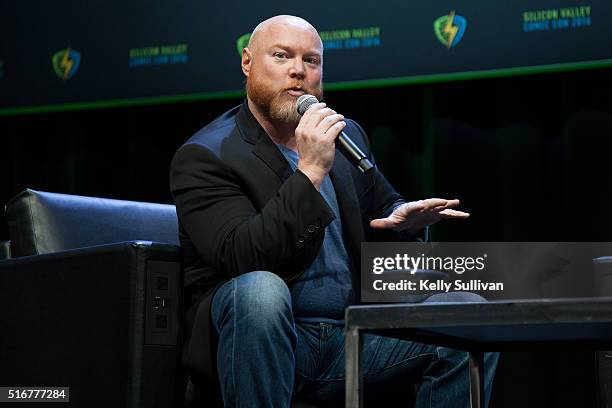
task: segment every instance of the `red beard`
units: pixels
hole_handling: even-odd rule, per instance
[[[311,88],[302,83],[297,82],[286,88],[276,91],[262,81],[253,79],[255,75],[251,75],[247,80],[247,94],[251,100],[271,118],[277,120],[288,123],[299,122],[301,117],[297,112],[297,101],[298,97],[290,95],[287,91],[295,87],[301,89],[304,93],[314,95],[320,101],[323,96],[323,92],[321,88]]]

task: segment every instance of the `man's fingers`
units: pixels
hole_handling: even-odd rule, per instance
[[[339,133],[346,127],[346,122],[342,121],[335,123],[325,134],[329,136],[334,140],[338,137]]]
[[[437,207],[443,207],[447,205],[448,200],[437,198],[431,198],[427,199],[418,201],[418,203],[422,204],[426,209],[433,209]]]
[[[447,204],[446,207],[449,208],[453,208],[459,206],[460,202],[460,200],[458,199],[450,199],[452,200],[447,200]]]
[[[310,108],[306,112],[301,121],[305,127],[310,127],[314,128],[318,126],[324,118],[337,113],[323,104],[323,106],[318,107],[316,106],[320,104],[315,104]],[[313,106],[318,108],[313,110]],[[306,114],[310,114],[307,117]]]
[[[326,108],[326,104],[322,102],[320,102],[310,106],[307,111],[303,114],[299,124],[299,126],[305,127],[307,125],[312,121],[312,116],[317,112],[322,109]]]
[[[335,139],[346,125],[347,124],[343,121],[344,116],[325,106],[325,103],[318,103],[312,105],[304,114],[298,126],[300,134],[307,136],[314,136],[315,134],[324,135],[331,140]]]
[[[420,212],[426,209],[428,207],[423,203],[423,199],[419,201],[415,201],[406,203],[394,210],[394,214],[396,212],[402,216],[408,216],[411,214]]]
[[[328,129],[325,134],[333,140],[334,140],[338,137],[339,133],[343,130],[346,125],[346,122],[342,121],[338,121],[340,122],[337,122]]]
[[[320,102],[310,106],[303,115],[303,118],[308,118],[318,111],[326,107],[326,103]]]
[[[449,200],[434,198],[407,203],[395,210],[392,216],[382,219],[375,219],[370,222],[371,227],[377,229],[390,229],[419,228],[427,225],[431,225],[442,219],[465,219],[469,217],[469,213],[449,208],[450,207],[455,207],[459,205],[459,199]]]
[[[447,219],[451,218],[464,219],[469,217],[470,215],[469,213],[461,211],[449,209],[445,209],[439,213],[443,218]]]
[[[344,118],[344,116],[340,114],[333,114],[328,116],[327,116],[321,121],[317,127],[320,130],[324,133],[328,132],[332,126],[333,126],[341,122]]]
[[[461,202],[457,199],[448,200],[437,198],[432,198],[430,199],[422,200],[422,203],[429,209],[441,210],[441,209],[457,207]]]

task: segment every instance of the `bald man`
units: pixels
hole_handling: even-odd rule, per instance
[[[242,55],[241,67],[246,79],[247,96],[244,102],[200,130],[178,150],[171,166],[170,186],[178,212],[181,244],[183,248],[188,309],[183,360],[197,389],[218,380],[225,407],[289,407],[293,398],[329,403],[344,401],[344,350],[343,323],[345,307],[359,302],[359,243],[370,240],[427,240],[427,226],[445,218],[465,219],[470,215],[456,209],[459,200],[431,199],[409,202],[401,197],[376,168],[364,175],[335,149],[335,139],[342,130],[372,159],[367,138],[360,125],[318,102],[301,117],[297,112],[296,99],[306,93],[322,98],[323,46],[316,29],[304,19],[291,16],[275,16],[257,25]],[[364,336],[364,362],[367,393],[371,394],[389,384],[421,382],[416,401],[419,407],[466,407],[468,403],[467,355],[463,352],[378,336]],[[436,301],[482,301],[474,294],[440,294],[429,299]],[[497,355],[486,355],[486,392],[490,391]]]

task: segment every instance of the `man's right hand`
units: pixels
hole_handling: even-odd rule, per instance
[[[295,131],[298,154],[300,158],[298,164],[297,168],[307,176],[318,190],[325,176],[330,170],[333,163],[335,152],[335,140],[346,124],[343,120],[345,118],[331,109],[326,107],[326,103],[318,103],[311,106],[303,115]]]

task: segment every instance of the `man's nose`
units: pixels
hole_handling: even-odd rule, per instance
[[[289,73],[291,78],[303,78],[305,75],[305,69],[304,64],[302,60],[295,58],[291,66]]]

